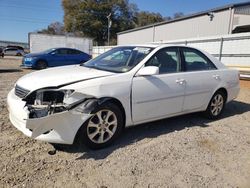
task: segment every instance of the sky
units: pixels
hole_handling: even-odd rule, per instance
[[[37,31],[46,28],[49,24],[53,22],[58,21],[63,23],[63,15],[64,13],[61,4],[61,0],[0,0],[0,40],[22,42],[28,42],[28,33]],[[174,13],[178,12],[182,12],[186,15],[222,6],[227,4],[245,2],[245,0],[153,0],[130,0],[129,2],[137,4],[139,10],[144,11],[157,12],[161,14],[165,17],[168,16],[173,16]]]

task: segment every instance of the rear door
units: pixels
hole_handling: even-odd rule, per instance
[[[80,64],[81,60],[82,62],[81,57],[81,52],[77,50],[73,49],[68,49],[67,52],[68,53],[67,60],[67,64]]]
[[[4,51],[5,55],[16,55],[17,54],[17,50],[13,48],[9,48]]]
[[[214,91],[220,83],[220,72],[212,62],[201,52],[197,50],[192,48],[183,47],[179,49],[181,49],[182,59],[184,71],[183,78],[185,81],[185,85],[186,85],[184,102],[183,107],[183,111],[188,111],[202,108],[206,107],[206,106],[212,95]]]
[[[54,51],[50,53],[50,56],[48,62],[49,60],[48,64],[49,62],[49,66],[61,66],[69,64],[67,63],[68,61],[68,56],[67,58],[68,54],[67,49],[63,49],[63,48],[61,49],[57,49]]]

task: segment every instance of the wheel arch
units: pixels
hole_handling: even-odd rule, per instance
[[[98,106],[102,105],[103,103],[110,102],[118,106],[119,109],[121,110],[123,119],[123,128],[125,127],[126,123],[126,113],[124,108],[121,102],[117,98],[111,97],[100,97],[102,98],[97,98],[89,99],[93,102],[91,103],[90,104],[90,105],[85,113],[90,113]],[[84,125],[86,121],[78,128],[78,130],[76,132],[73,142],[74,143],[75,143],[79,142],[80,132],[82,131],[80,131],[81,129]]]
[[[225,97],[225,102],[227,102],[228,95],[228,91],[225,89],[227,88],[221,87],[219,88],[215,91],[213,95],[217,92],[220,91],[223,93],[224,93]]]
[[[117,99],[113,97],[103,97],[98,100],[99,102],[100,100],[100,104],[101,104],[105,102],[111,102],[119,107],[122,113],[124,125],[123,126],[127,125],[126,124],[126,113],[124,108],[121,102]]]
[[[225,95],[225,104],[227,102],[228,94],[228,92],[225,87],[220,87],[216,89],[212,94],[210,98],[211,99],[207,99],[209,100],[204,104],[203,108],[204,106],[204,110],[206,110],[211,100],[215,94],[216,92],[220,91],[224,93]]]
[[[47,60],[43,58],[41,58],[37,59],[34,63],[34,67],[37,67],[37,63],[40,61],[44,61],[47,65],[48,67],[48,61]]]

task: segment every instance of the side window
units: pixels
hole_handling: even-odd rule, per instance
[[[77,54],[81,54],[82,52],[77,50],[73,50],[74,52],[72,53]]]
[[[67,51],[69,51],[67,53],[71,55],[77,55],[81,53],[80,51],[72,49],[68,49]]]
[[[196,50],[187,48],[183,48],[183,52],[185,67],[186,71],[195,71],[208,70],[212,70],[216,69],[216,68],[213,63],[200,52]]]
[[[166,48],[161,50],[155,53],[145,65],[146,66],[155,66],[159,67],[159,73],[161,74],[168,73],[172,73],[179,72],[180,68],[180,62],[178,54],[178,49],[176,48]]]
[[[67,49],[58,49],[53,52],[52,53],[52,54],[63,55],[67,55],[68,53],[67,54]]]

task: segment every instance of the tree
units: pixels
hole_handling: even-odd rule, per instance
[[[174,14],[174,19],[179,18],[184,16],[184,13],[180,12],[178,12]]]
[[[61,35],[65,34],[64,29],[64,25],[62,23],[58,22],[54,22],[50,24],[47,28],[48,29],[43,29],[37,32],[39,33],[50,34],[54,34]]]
[[[161,14],[157,13],[153,13],[146,11],[141,11],[136,14],[136,26],[138,27],[147,25],[152,24],[157,22],[161,22],[165,20],[162,16]]]
[[[68,33],[76,33],[81,36],[93,38],[95,42],[99,45],[104,45],[107,40],[108,22],[107,16],[111,14],[110,19],[111,17],[112,25],[110,28],[110,38],[111,44],[115,44],[117,36],[115,35],[119,32],[137,27],[143,26],[166,20],[170,20],[172,17],[162,17],[162,15],[158,13],[153,13],[146,11],[139,11],[136,4],[129,3],[129,0],[62,0],[62,4],[64,11],[64,21],[65,31]],[[178,17],[183,15],[183,13],[178,13],[174,16]]]
[[[134,5],[129,3],[128,0],[63,0],[62,3],[64,10],[64,20],[65,30],[68,32],[82,32],[82,35],[85,36],[90,37],[97,41],[99,45],[103,45],[107,38],[108,21],[107,16],[111,13],[112,26],[110,32],[111,39],[116,39],[116,33],[125,30],[129,29],[134,28],[135,24],[135,16],[136,10]]]

